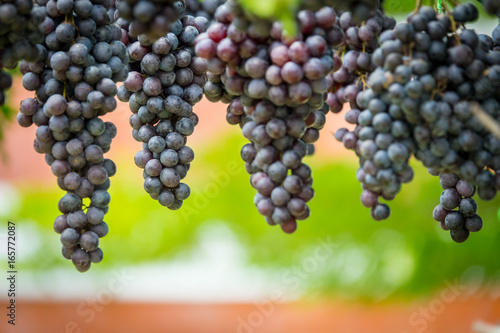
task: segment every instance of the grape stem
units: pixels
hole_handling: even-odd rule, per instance
[[[470,103],[472,113],[490,133],[500,140],[500,125],[494,118],[481,108],[481,106],[476,102],[472,102],[474,103]]]
[[[453,32],[453,34],[458,44],[461,44],[461,42],[460,38],[456,32],[457,30],[457,26],[456,22],[453,17],[453,16],[449,10],[445,2],[442,2],[442,0],[440,0],[438,1],[442,3],[443,9],[444,7],[446,14],[447,12],[451,23],[451,29]]]
[[[361,76],[360,77],[363,84],[363,91],[367,89],[368,87],[369,89],[369,87],[366,80],[366,74],[365,74]]]
[[[413,12],[414,14],[418,13],[419,9],[420,9],[422,4],[422,0],[417,0],[416,5],[416,7],[414,11]]]

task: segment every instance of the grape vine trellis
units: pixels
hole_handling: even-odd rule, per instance
[[[243,136],[249,140],[240,153],[256,193],[254,204],[269,225],[279,225],[284,232],[293,234],[299,221],[310,217],[308,203],[314,196],[312,172],[302,159],[313,152],[329,112],[338,113],[349,103],[345,118],[355,129],[340,128],[334,136],[359,157],[360,167],[355,176],[362,185],[361,201],[375,220],[386,220],[391,213],[388,204],[414,176],[408,160],[413,156],[439,178],[444,191],[433,215],[458,243],[483,227],[473,195],[491,201],[500,187],[500,139],[498,121],[500,112],[500,26],[489,37],[466,28],[466,23],[478,20],[479,13],[475,5],[438,0],[433,7],[418,5],[401,24],[385,14],[378,0],[339,1],[329,0],[299,1],[268,1],[258,16],[250,10],[262,2],[227,0],[65,0],[7,1],[0,3],[0,34],[1,65],[9,70],[19,65],[25,88],[36,95],[21,102],[18,122],[23,128],[36,124],[35,151],[44,154],[61,188],[67,192],[57,205],[62,214],[55,219],[54,230],[61,235],[62,253],[82,273],[104,258],[98,242],[109,232],[105,219],[111,199],[108,190],[117,166],[104,156],[117,132],[115,126],[100,117],[116,109],[116,98],[130,105],[132,135],[143,147],[135,156],[135,164],[143,170],[145,191],[160,204],[172,210],[182,209],[183,201],[189,198],[191,188],[183,182],[196,155],[186,144],[199,121],[193,110],[202,97],[227,104],[227,123],[241,127]],[[500,14],[499,1],[483,0],[483,5],[490,14]],[[11,80],[4,73],[0,78],[0,103]]]

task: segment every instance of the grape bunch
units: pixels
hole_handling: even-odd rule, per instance
[[[450,230],[451,237],[456,242],[460,243],[467,240],[470,232],[477,232],[481,230],[483,225],[481,217],[477,214],[477,204],[473,197],[476,193],[476,187],[460,179],[456,174],[450,173],[439,173],[440,184],[444,190],[441,195],[440,204],[434,209],[433,214],[434,219],[441,223],[441,227],[445,230]]]
[[[364,205],[372,209],[372,216],[377,220],[386,219],[390,213],[389,206],[378,201],[380,197],[389,200],[394,199],[403,184],[412,180],[413,172],[408,163],[409,158],[413,155],[427,167],[433,175],[454,174],[460,181],[477,187],[478,196],[485,201],[495,198],[499,176],[495,173],[500,167],[500,140],[490,133],[474,114],[476,109],[481,109],[493,118],[499,120],[500,52],[491,38],[465,28],[464,24],[476,20],[479,14],[472,3],[456,6],[451,12],[438,14],[430,7],[423,7],[416,13],[408,17],[408,22],[399,24],[392,32],[385,33],[380,39],[381,45],[372,55],[372,61],[377,67],[370,75],[367,83],[370,88],[357,94],[356,102],[361,108],[351,115],[357,126],[352,132],[341,128],[335,135],[349,149],[355,150],[360,159],[360,168],[357,173],[357,178],[363,185],[361,200]],[[445,220],[445,226],[452,231],[452,238],[457,241],[464,241],[468,233],[459,222],[453,227],[449,227]],[[449,204],[443,206],[447,211],[456,208]],[[459,218],[458,214],[452,213],[448,219]],[[452,200],[458,200],[459,195],[454,195]],[[446,200],[448,194],[443,194],[442,199]],[[461,192],[460,197],[470,197]],[[446,193],[453,192],[447,188]]]
[[[46,15],[45,7],[36,5],[30,0],[3,0],[0,5],[0,55],[1,57],[0,68],[12,69],[16,67],[19,60],[24,59],[30,61],[37,59],[38,52],[36,44],[41,43],[44,38],[43,33],[38,29],[38,25],[43,22]]]
[[[229,103],[236,97],[242,94],[240,87],[244,81],[245,71],[244,66],[238,67],[233,65],[232,62],[241,62],[241,58],[250,58],[259,49],[263,49],[266,43],[270,43],[274,41],[269,39],[269,35],[273,33],[279,35],[283,34],[283,39],[290,46],[295,41],[295,36],[289,36],[283,29],[280,23],[247,15],[233,0],[224,5],[219,7],[215,13],[216,24],[210,25],[214,35],[209,38],[217,43],[222,39],[216,35],[218,30],[227,37],[222,43],[221,47],[233,47],[230,43],[239,44],[239,55],[232,60],[224,60],[229,64],[230,71],[223,71],[222,63],[217,60],[211,60],[212,68],[208,67],[207,80],[204,90],[206,98],[213,102],[220,101],[224,103]],[[313,32],[324,39],[329,48],[336,46],[343,40],[341,33],[337,28],[335,11],[330,7],[324,7],[316,11],[302,10],[297,15],[297,23],[301,30],[301,34],[311,35]],[[228,108],[228,121],[231,125],[236,123],[238,114],[231,115]],[[210,49],[208,41],[201,41],[200,52]],[[276,75],[276,67],[271,67],[268,75]],[[338,69],[339,61],[334,58],[334,70]],[[216,59],[212,54],[205,54],[202,56]],[[332,62],[324,59],[331,56],[325,55],[323,61]],[[316,95],[314,100],[318,101],[320,97]],[[275,41],[281,40],[280,35]],[[228,56],[222,54],[223,58]]]
[[[247,12],[236,0],[38,0],[5,0],[0,3],[0,106],[5,101],[4,91],[13,83],[3,68],[15,68],[19,62],[23,86],[36,95],[21,102],[17,120],[22,127],[37,125],[34,149],[43,155],[65,194],[57,204],[61,214],[54,220],[54,230],[60,234],[63,256],[72,261],[78,271],[83,272],[104,259],[99,240],[109,232],[104,218],[110,206],[110,179],[116,172],[115,163],[103,155],[109,151],[117,130],[111,122],[104,122],[101,117],[116,109],[116,97],[130,105],[132,137],[143,145],[135,157],[135,164],[143,170],[144,189],[154,199],[171,210],[178,210],[190,195],[190,186],[181,182],[187,175],[195,153],[186,143],[199,121],[193,108],[205,95],[209,101],[227,103],[226,122],[239,126],[248,142],[240,152],[255,190],[254,204],[269,225],[279,225],[285,233],[294,233],[298,221],[310,217],[309,201],[314,197],[312,171],[303,158],[312,154],[329,111],[339,113],[346,102],[352,107],[345,115],[346,121],[356,126],[352,131],[341,127],[334,136],[359,157],[360,166],[355,176],[362,184],[361,203],[370,209],[375,221],[390,217],[390,207],[381,200],[393,200],[414,175],[408,160],[413,156],[439,178],[443,191],[433,216],[456,242],[463,242],[483,225],[474,196],[487,200],[493,199],[500,187],[500,138],[491,133],[483,119],[500,120],[500,25],[489,37],[466,28],[465,24],[477,20],[477,8],[469,3],[438,14],[433,8],[424,6],[409,15],[406,22],[398,25],[383,13],[380,0],[304,0],[296,9],[297,35],[291,35],[280,22]],[[487,11],[498,15],[500,6],[494,0],[483,0]],[[115,82],[125,82],[118,90]]]
[[[12,84],[12,80],[9,74],[3,68],[10,69],[15,68],[21,59],[32,60],[36,59],[38,52],[36,44],[43,41],[43,33],[38,29],[38,25],[45,19],[46,12],[44,7],[36,6],[29,0],[20,0],[16,1],[2,1],[0,4],[0,105],[4,105],[5,101],[5,91],[10,88]]]
[[[331,1],[329,2],[333,2],[332,5],[339,10],[352,13],[352,16],[355,22],[359,23],[368,19],[379,9],[381,8],[383,0],[359,0],[337,1]]]
[[[356,104],[357,94],[366,88],[366,82],[369,74],[376,68],[372,61],[372,54],[379,46],[379,39],[384,40],[386,34],[391,32],[394,28],[396,23],[394,19],[385,15],[379,9],[362,25],[356,24],[350,12],[345,12],[336,20],[335,29],[329,35],[331,43],[335,45],[339,44],[334,56],[334,61],[341,61],[342,64],[338,70],[328,76],[328,102],[332,113],[338,113],[342,110],[344,103],[350,103],[351,110],[345,116],[348,123],[356,123],[356,116],[359,112],[359,106]]]
[[[179,23],[182,29],[171,32],[152,43],[141,39],[129,45],[128,50],[131,61],[129,65],[131,70],[127,79],[119,90],[119,99],[128,102],[132,113],[130,120],[133,138],[143,144],[143,149],[135,155],[135,164],[144,170],[144,188],[148,194],[162,205],[172,210],[178,210],[190,194],[190,187],[180,181],[186,177],[195,153],[186,143],[198,122],[198,118],[192,107],[202,99],[205,80],[206,61],[194,54],[193,43],[196,37],[207,29],[209,22],[205,17],[187,16],[183,17]]]
[[[40,27],[45,35],[45,40],[37,46],[37,57],[33,62],[22,61],[19,66],[23,76],[22,82],[25,89],[36,92],[35,98],[27,98],[21,102],[18,123],[25,128],[33,124],[37,126],[34,148],[39,154],[45,154],[45,159],[57,179],[59,187],[67,193],[59,200],[58,207],[62,214],[55,219],[54,230],[60,234],[63,256],[72,261],[78,271],[83,272],[89,269],[92,263],[99,263],[103,258],[103,253],[99,246],[99,240],[109,232],[104,218],[110,203],[109,187],[111,178],[117,171],[113,161],[103,156],[109,149],[117,130],[112,122],[104,122],[100,117],[115,110],[117,104],[115,98],[117,91],[116,82],[125,80],[129,71],[126,66],[128,61],[126,47],[120,40],[122,31],[118,26],[110,24],[111,19],[101,1],[80,0],[76,3],[71,0],[48,1],[38,0],[38,5],[44,5],[48,14]]]
[[[206,18],[211,22],[213,22],[215,18],[215,13],[218,7],[225,3],[227,0],[206,0],[202,1],[198,0],[186,0],[186,13],[195,16],[202,16]]]
[[[167,33],[176,31],[183,28],[179,24],[178,20],[185,11],[185,0],[116,0],[115,20],[119,18],[128,25],[127,30],[132,37],[137,37],[141,35],[145,38],[150,39],[154,41],[159,38],[164,37]]]
[[[382,7],[382,0],[346,0],[342,1],[334,0],[308,0],[301,3],[303,9],[313,10],[313,11],[325,6],[333,6],[337,12],[344,13],[349,12],[353,18],[355,22],[359,24],[364,21],[368,20],[376,11]]]
[[[297,220],[305,220],[310,214],[307,203],[314,195],[311,169],[302,162],[303,158],[314,151],[312,144],[318,140],[320,130],[324,125],[329,108],[326,102],[327,88],[326,76],[335,69],[333,54],[327,41],[324,37],[336,21],[335,11],[330,7],[324,7],[315,12],[306,10],[300,11],[297,16],[301,34],[297,36],[288,36],[279,22],[272,22],[249,16],[233,1],[229,1],[215,12],[217,22],[211,25],[206,33],[198,37],[195,49],[197,55],[207,59],[208,81],[205,87],[205,93],[210,99],[230,101],[226,118],[228,123],[241,126],[243,134],[251,142],[242,148],[241,155],[246,164],[246,170],[251,176],[251,184],[258,192],[254,200],[258,210],[270,225],[280,225],[284,232],[291,233],[297,229]],[[211,77],[220,76],[221,90],[211,81]]]
[[[224,64],[219,63],[219,68],[214,68],[214,72],[207,69],[206,76],[206,82],[204,86],[204,94],[207,99],[212,102],[218,102],[220,101],[225,104],[229,104],[236,96],[227,92],[224,86],[224,82],[228,77],[223,69]],[[219,26],[219,22],[225,22],[226,25],[234,18],[227,5],[221,5],[217,7],[210,25]],[[206,42],[202,40],[206,38],[207,34],[204,33],[199,36],[195,42],[195,46],[199,39],[202,44]],[[207,59],[207,55],[201,54],[197,54]],[[230,79],[231,83],[232,79]]]

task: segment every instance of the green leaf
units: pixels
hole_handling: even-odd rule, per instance
[[[241,0],[239,1],[245,10],[261,18],[273,19],[277,19],[282,22],[284,30],[291,35],[295,35],[297,31],[295,16],[295,14],[299,8],[300,0]]]
[[[11,119],[13,116],[14,112],[12,108],[9,105],[5,104],[0,107],[0,110],[4,118],[5,117],[7,119]]]

